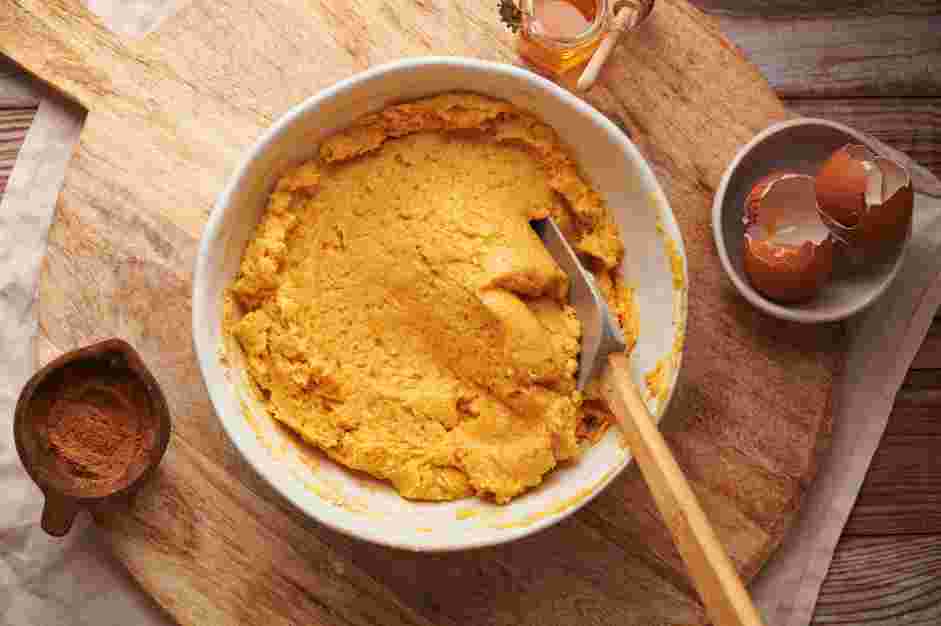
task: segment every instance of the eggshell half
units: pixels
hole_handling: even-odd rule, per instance
[[[809,300],[830,280],[833,267],[833,242],[830,232],[822,221],[818,209],[814,179],[808,176],[789,172],[777,172],[763,178],[753,188],[746,199],[745,213],[743,219],[746,226],[744,256],[745,273],[755,288],[767,297],[780,302],[793,303]]]
[[[796,303],[808,300],[817,294],[820,290],[831,278],[833,266],[833,242],[829,238],[818,244],[807,242],[800,246],[783,246],[771,244],[766,240],[759,240],[746,237],[744,261],[745,273],[756,289],[769,298],[784,303]]]
[[[859,145],[847,145],[837,151],[825,162],[817,176],[817,198],[823,220],[836,238],[861,251],[872,253],[899,243],[906,237],[911,223],[914,197],[909,173],[896,162],[876,155],[866,147]]]

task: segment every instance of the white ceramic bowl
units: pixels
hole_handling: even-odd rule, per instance
[[[839,123],[813,118],[798,118],[773,125],[760,133],[742,148],[727,168],[714,198],[713,211],[713,234],[722,265],[736,288],[747,301],[769,314],[782,319],[806,323],[830,322],[844,319],[866,308],[886,290],[898,273],[904,259],[904,244],[866,267],[851,272],[837,266],[832,280],[810,301],[799,304],[780,304],[767,298],[752,287],[745,273],[743,256],[744,230],[742,219],[745,199],[753,186],[760,178],[774,171],[787,170],[815,176],[820,166],[832,152],[849,143],[865,144],[878,154],[879,150],[865,135]]]
[[[574,153],[584,171],[612,208],[627,247],[626,272],[635,285],[642,333],[633,358],[636,382],[673,348],[674,335],[685,327],[686,289],[675,291],[663,241],[657,230],[657,216],[683,256],[682,239],[666,199],[651,170],[632,143],[615,125],[587,104],[543,78],[513,66],[460,58],[419,58],[374,68],[330,87],[286,113],[255,143],[219,198],[203,234],[195,269],[193,304],[194,338],[201,370],[216,412],[230,438],[249,464],[279,492],[309,516],[337,530],[377,543],[422,551],[454,550],[500,543],[524,536],[562,519],[603,489],[630,461],[614,428],[577,462],[552,472],[542,486],[502,507],[471,499],[449,503],[417,503],[402,499],[387,485],[348,471],[311,448],[297,444],[295,438],[269,418],[248,392],[238,346],[225,345],[221,330],[223,293],[235,276],[244,249],[276,179],[287,168],[315,155],[318,142],[364,115],[394,103],[448,91],[468,90],[508,100],[552,124]],[[667,400],[652,410],[661,415],[673,390],[680,362],[676,357],[669,377]]]

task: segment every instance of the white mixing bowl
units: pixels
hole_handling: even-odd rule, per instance
[[[227,434],[250,465],[280,493],[308,515],[336,530],[377,543],[421,551],[453,550],[503,543],[532,533],[565,518],[603,489],[630,462],[616,427],[574,463],[554,470],[540,487],[501,507],[472,499],[448,503],[416,503],[400,498],[391,487],[340,467],[318,451],[297,443],[297,439],[269,418],[249,392],[238,346],[226,345],[221,331],[223,295],[235,276],[246,245],[263,212],[267,196],[281,172],[315,155],[321,139],[351,124],[356,118],[395,103],[449,91],[472,91],[510,101],[552,125],[572,151],[588,179],[603,194],[617,222],[626,246],[625,270],[635,288],[640,317],[640,338],[632,358],[636,381],[643,386],[643,376],[666,356],[671,363],[667,378],[670,391],[660,403],[651,399],[651,409],[659,416],[667,406],[679,367],[679,354],[669,360],[675,337],[685,328],[686,289],[675,289],[663,235],[657,230],[658,218],[683,262],[684,286],[686,265],[681,236],[666,199],[647,163],[626,136],[598,111],[556,85],[532,73],[512,66],[463,58],[432,57],[405,60],[371,69],[330,87],[287,112],[255,143],[219,198],[203,234],[195,269],[193,304],[194,339],[201,370],[212,401]]]

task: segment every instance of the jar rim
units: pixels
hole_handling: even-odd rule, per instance
[[[603,28],[607,20],[608,14],[608,0],[595,0],[596,9],[594,18],[590,24],[580,33],[571,37],[550,37],[543,34],[534,32],[524,25],[528,36],[541,43],[561,48],[568,48],[580,46],[595,38]],[[524,13],[524,21],[528,21],[526,18]]]

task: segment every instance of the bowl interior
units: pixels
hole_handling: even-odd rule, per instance
[[[470,60],[437,58],[406,61],[374,69],[326,90],[288,113],[257,143],[218,202],[203,235],[194,282],[194,335],[201,368],[216,410],[229,436],[251,465],[283,495],[308,514],[335,529],[379,543],[417,550],[448,550],[500,543],[532,532],[560,519],[602,489],[630,460],[613,429],[575,463],[552,472],[542,486],[502,507],[472,499],[449,503],[417,503],[404,500],[383,483],[339,467],[317,451],[297,443],[296,438],[269,418],[247,390],[237,346],[224,346],[228,355],[225,364],[220,356],[223,294],[235,275],[246,243],[261,215],[270,189],[285,168],[314,156],[319,141],[365,114],[398,102],[449,91],[468,90],[509,100],[555,127],[597,189],[603,193],[616,218],[627,249],[624,269],[634,283],[640,315],[641,337],[632,359],[637,383],[670,351],[685,319],[685,290],[673,290],[671,271],[657,219],[683,256],[681,235],[664,196],[648,166],[627,138],[609,121],[580,100],[531,73],[509,66]],[[669,378],[670,393],[675,383],[678,359]],[[651,407],[660,415],[667,402]]]
[[[849,143],[860,143],[863,139],[851,130],[825,120],[799,119],[776,125],[766,130],[742,150],[727,171],[716,197],[713,217],[716,242],[726,269],[738,290],[753,304],[775,316],[799,322],[819,322],[843,319],[865,308],[888,287],[901,265],[903,245],[878,259],[868,260],[864,267],[852,270],[845,264],[837,263],[833,278],[815,298],[805,303],[782,305],[766,298],[752,287],[744,272],[744,229],[742,221],[745,200],[753,185],[763,176],[776,171],[787,170],[814,176],[832,152]]]

